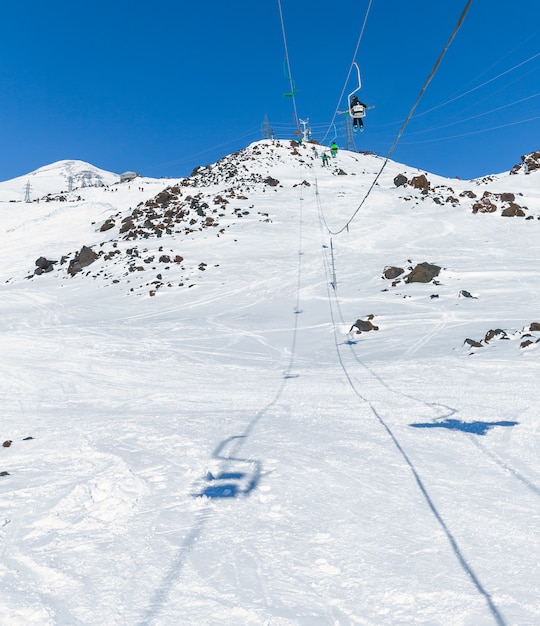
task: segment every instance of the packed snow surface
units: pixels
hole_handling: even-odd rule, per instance
[[[77,161],[65,161],[0,185],[0,370],[2,406],[0,468],[1,624],[10,626],[223,625],[316,626],[357,625],[532,626],[540,624],[539,298],[540,172],[505,173],[475,181],[448,180],[389,161],[364,203],[363,199],[385,162],[379,157],[342,151],[323,168],[320,145],[259,142],[181,180],[136,179],[120,185],[118,176]],[[427,283],[409,282],[404,278],[422,262],[441,270]],[[96,257],[78,272],[73,268],[85,245]],[[416,188],[410,180],[425,173],[429,188]],[[525,215],[502,216],[509,205],[519,205]],[[374,329],[357,333],[356,321],[370,322]],[[384,278],[391,266],[404,270],[395,278]],[[67,190],[66,180],[84,181],[90,183]],[[30,179],[32,202],[24,201]],[[409,182],[396,187],[398,173]]]

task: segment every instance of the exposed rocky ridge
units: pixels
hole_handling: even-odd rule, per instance
[[[469,205],[469,200],[474,200],[471,206],[472,213],[497,213],[504,217],[524,217],[529,220],[535,218],[540,219],[540,214],[532,214],[527,206],[519,203],[516,198],[516,194],[512,192],[505,192],[499,193],[487,190],[480,194],[472,189],[466,189],[457,193],[451,186],[443,185],[434,185],[426,172],[409,178],[404,174],[400,174],[394,177],[394,185],[398,188],[409,189],[413,192],[403,198],[407,200],[425,200],[429,198],[438,205],[448,205],[455,207],[462,204]],[[522,156],[522,163],[517,165],[511,170],[510,174],[521,172],[528,174],[535,170],[540,170],[540,151]],[[488,176],[478,180],[468,181],[476,187],[494,182],[495,176]],[[413,190],[420,192],[420,196],[415,195]]]
[[[521,163],[515,165],[509,173],[513,175],[520,173],[529,174],[533,171],[540,169],[540,151],[536,151],[521,157]]]

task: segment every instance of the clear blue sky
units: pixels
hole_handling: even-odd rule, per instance
[[[278,137],[294,137],[292,102],[282,94],[290,90],[283,68],[284,48],[277,0],[190,1],[184,0],[114,0],[83,3],[64,0],[3,2],[0,24],[1,61],[0,66],[0,180],[10,179],[60,159],[82,159],[109,171],[135,170],[147,176],[184,176],[197,165],[209,163],[262,137],[261,124],[266,113]],[[466,178],[508,170],[523,154],[540,148],[540,1],[529,0],[513,3],[500,0],[473,0],[471,11],[391,158],[443,175]],[[361,99],[377,108],[368,113],[365,132],[355,136],[357,148],[385,155],[459,17],[466,0],[373,0],[357,59],[362,71]],[[315,140],[323,137],[337,109],[346,106],[338,103],[370,0],[333,1],[281,0],[299,116],[311,120]],[[342,116],[337,116],[337,131],[341,130]],[[345,138],[340,134],[338,143],[345,147]]]

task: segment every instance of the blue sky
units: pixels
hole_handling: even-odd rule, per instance
[[[185,176],[196,166],[212,162],[262,137],[261,124],[266,114],[278,137],[294,138],[293,110],[283,65],[284,48],[277,0],[189,2],[185,0],[123,0],[83,2],[21,0],[2,6],[0,82],[0,180],[8,180],[60,159],[81,159],[114,173],[132,169],[149,176]],[[540,2],[507,3],[500,0],[473,0],[471,10],[391,158],[442,175],[468,178],[508,170],[524,154],[540,148]],[[361,99],[376,107],[367,115],[365,132],[354,137],[357,149],[386,154],[465,5],[465,0],[409,0],[373,0],[357,57],[362,75]],[[346,105],[339,101],[370,0],[343,0],[338,4],[316,0],[281,0],[299,117],[311,121],[314,139],[333,138],[333,113]],[[335,117],[339,145],[346,147],[342,115]],[[352,77],[345,91],[355,87]]]

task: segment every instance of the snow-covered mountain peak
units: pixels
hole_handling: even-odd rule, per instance
[[[35,200],[51,194],[58,194],[68,191],[88,187],[102,187],[116,183],[121,179],[119,175],[99,168],[89,163],[78,160],[61,160],[39,168],[22,176],[0,183],[0,200],[9,201],[17,201],[28,198]]]

